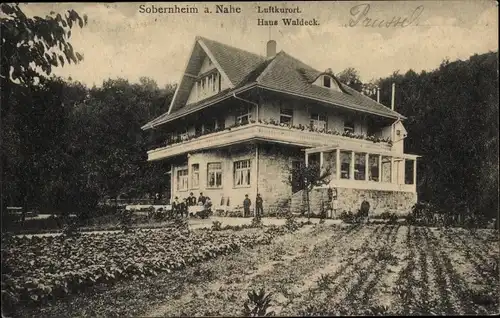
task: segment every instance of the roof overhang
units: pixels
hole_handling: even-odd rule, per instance
[[[162,124],[175,120],[209,107],[213,105],[231,98],[236,94],[242,93],[251,89],[257,85],[253,83],[248,85],[247,85],[237,89],[230,90],[224,94],[217,98],[215,98],[205,103],[202,103],[186,112],[179,111],[178,114],[173,113],[158,121],[153,120],[140,128],[144,130],[151,129]]]
[[[397,119],[402,120],[407,118],[404,116],[399,114],[399,116],[395,114],[394,115],[384,114],[380,112],[372,111],[361,109],[348,105],[339,103],[335,103],[331,101],[304,94],[302,94],[291,91],[280,89],[278,89],[260,84],[258,84],[258,87],[263,89],[280,93],[286,94],[303,98],[320,102],[340,107],[345,108],[356,111],[368,113],[375,115],[393,119]]]
[[[384,114],[380,112],[361,109],[348,105],[339,103],[335,103],[328,100],[319,98],[312,96],[282,89],[278,89],[260,84],[254,82],[236,89],[231,89],[226,93],[205,103],[202,103],[196,107],[194,107],[188,111],[182,113],[182,107],[177,113],[167,114],[165,117],[165,114],[157,118],[142,126],[141,129],[145,130],[150,129],[165,123],[170,122],[208,107],[233,97],[233,94],[239,94],[254,88],[259,88],[270,91],[286,94],[327,104],[352,110],[371,114],[383,117],[399,120],[407,119],[402,115],[396,115]],[[163,116],[163,119],[158,119]]]
[[[351,146],[331,145],[329,146],[325,146],[303,149],[306,154],[310,154],[324,152],[328,152],[336,150],[342,150],[353,151],[359,153],[366,153],[385,156],[388,156],[396,158],[416,160],[417,158],[422,157],[419,155],[402,153],[390,151],[378,150],[371,150],[373,149],[367,150],[366,148]]]

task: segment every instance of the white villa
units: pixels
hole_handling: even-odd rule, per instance
[[[148,161],[162,160],[170,166],[170,191],[166,196],[184,198],[192,192],[197,196],[201,192],[210,197],[215,205],[230,209],[242,204],[246,193],[254,204],[257,192],[264,198],[264,213],[279,206],[298,210],[302,204],[303,190],[290,174],[290,167],[315,161],[331,167],[332,174],[329,184],[314,190],[311,197],[314,208],[326,200],[328,187],[336,190],[338,210],[356,211],[363,200],[368,200],[373,211],[409,209],[417,201],[416,184],[416,161],[418,156],[404,153],[404,139],[407,133],[403,125],[404,116],[339,82],[330,69],[324,72],[316,70],[282,51],[276,54],[276,41],[267,42],[267,56],[262,56],[197,36],[178,87],[166,113],[146,124],[141,128],[155,130],[158,145],[148,152]]]

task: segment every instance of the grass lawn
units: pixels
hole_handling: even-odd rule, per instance
[[[57,300],[50,305],[20,307],[13,316],[22,317],[46,317],[77,316],[237,316],[241,315],[248,291],[264,288],[266,292],[272,292],[271,310],[276,315],[302,315],[407,314],[498,314],[498,265],[499,249],[498,232],[491,230],[479,230],[474,233],[459,228],[443,229],[384,224],[346,225],[331,225],[305,226],[295,232],[275,237],[270,244],[243,248],[237,252],[224,255],[169,273],[162,272],[155,276],[119,281],[112,285],[100,284],[88,291]],[[234,235],[257,234],[261,229],[237,230]]]

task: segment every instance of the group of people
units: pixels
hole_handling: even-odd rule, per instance
[[[255,207],[255,215],[260,218],[263,214],[263,200],[259,193],[257,193]],[[247,217],[251,215],[250,208],[251,204],[251,200],[249,198],[247,193],[243,202],[244,213],[244,217]]]
[[[178,197],[174,197],[174,202],[172,202],[172,210],[175,215],[185,216],[188,217],[189,215],[189,206],[203,206],[205,211],[210,213],[212,204],[211,200],[208,196],[204,196],[202,191],[197,199],[191,191],[189,197],[185,198],[180,202]]]
[[[188,217],[189,215],[189,206],[203,206],[205,214],[210,214],[212,205],[211,199],[207,196],[204,196],[202,191],[197,199],[191,191],[189,197],[183,198],[181,202],[177,196],[172,203],[172,212],[176,215]],[[255,215],[259,217],[263,216],[263,200],[259,192],[256,197],[255,208]],[[251,216],[250,208],[252,204],[247,193],[243,202],[244,213],[244,217],[248,217]]]

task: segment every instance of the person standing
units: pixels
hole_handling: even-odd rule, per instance
[[[191,192],[187,200],[188,207],[189,206],[195,206],[197,203],[196,196],[195,198],[192,192]]]
[[[243,202],[244,212],[244,217],[246,217],[250,216],[250,211],[251,201],[248,197],[248,194],[245,194],[245,198]]]
[[[187,199],[185,197],[182,202],[180,204],[179,213],[182,218],[185,214],[187,217],[188,211]]]
[[[263,200],[259,193],[258,192],[256,199],[256,207],[255,205],[256,213],[256,217],[260,219],[262,217],[263,213]]]
[[[198,199],[198,205],[201,201],[201,205],[205,206],[203,205],[205,205],[206,197],[202,195],[204,194],[201,192],[200,191],[200,195]]]
[[[172,212],[173,216],[175,216],[179,213],[180,205],[181,204],[178,199],[178,197],[175,197],[174,202],[172,204]]]
[[[205,199],[204,212],[206,213],[204,213],[207,218],[211,213],[211,209],[212,205],[211,199],[207,196]]]

